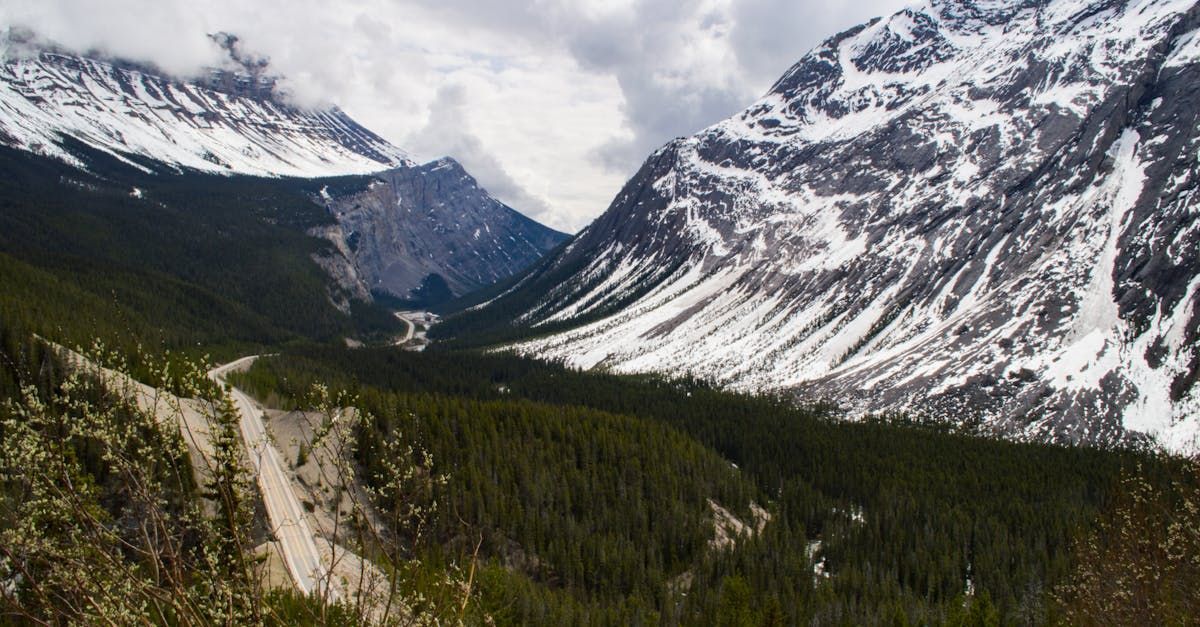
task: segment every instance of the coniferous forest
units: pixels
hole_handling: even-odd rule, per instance
[[[415,354],[385,350],[314,349],[260,361],[238,383],[271,403],[304,405],[303,391],[318,380],[350,390],[380,419],[360,434],[364,466],[370,470],[376,442],[395,430],[410,433],[434,454],[449,478],[441,496],[449,511],[425,549],[451,561],[473,547],[472,538],[482,535],[491,573],[482,591],[484,608],[515,623],[834,624],[1042,624],[1064,620],[1055,589],[1070,579],[1076,543],[1117,496],[1121,477],[1136,470],[1155,483],[1186,475],[1184,466],[1135,453],[1004,442],[922,425],[875,422],[848,424],[831,419],[829,407],[796,407],[786,400],[733,395],[697,382],[583,373],[506,354],[444,353]],[[711,548],[711,499],[744,521],[753,521],[752,504],[766,509],[770,521],[761,530],[725,547]]]

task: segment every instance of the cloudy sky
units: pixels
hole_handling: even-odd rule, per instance
[[[0,25],[23,25],[62,45],[151,62],[175,74],[190,75],[219,60],[206,32],[237,33],[247,50],[269,57],[275,71],[287,77],[287,86],[301,104],[335,103],[365,125],[423,160],[448,154],[460,160],[488,190],[520,210],[558,229],[574,232],[598,215],[650,152],[675,136],[691,134],[740,110],[762,94],[804,52],[838,30],[911,4],[909,0],[340,0],[3,0],[0,4]]]

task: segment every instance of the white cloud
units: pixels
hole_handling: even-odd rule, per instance
[[[186,76],[219,59],[206,33],[224,31],[238,34],[246,50],[270,56],[273,69],[287,77],[286,86],[302,104],[336,103],[362,123],[420,157],[455,156],[496,196],[556,228],[574,231],[602,212],[628,176],[653,149],[675,136],[690,134],[745,107],[808,49],[830,34],[876,15],[890,13],[907,3],[902,0],[606,0],[579,2],[564,0],[351,0],[332,3],[316,0],[5,0],[0,6],[0,25],[22,25],[74,49],[95,48],[134,60],[149,61],[170,72]]]

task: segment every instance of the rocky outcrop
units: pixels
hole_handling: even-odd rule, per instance
[[[266,61],[241,52],[237,38],[223,33],[212,37],[227,52],[227,64],[188,81],[167,75],[147,65],[65,51],[34,42],[30,34],[0,33],[0,144],[51,156],[86,169],[89,165],[73,146],[87,146],[143,170],[150,164],[157,173],[196,171],[274,177],[329,178],[330,186],[312,199],[328,209],[337,222],[310,231],[331,244],[311,257],[334,279],[329,298],[340,310],[349,311],[351,300],[368,301],[377,290],[408,299],[424,284],[418,298],[446,298],[494,283],[524,269],[567,237],[532,221],[490,196],[455,162],[449,158],[418,166],[403,151],[358,124],[337,108],[310,110],[294,107],[280,91]]]
[[[455,296],[495,283],[520,272],[565,240],[566,236],[528,218],[489,195],[454,159],[444,158],[425,164],[398,168],[376,174],[365,190],[340,196],[323,189],[320,200],[339,223],[334,232],[323,234],[344,249],[362,283],[369,289],[408,299],[431,277],[439,277]]]

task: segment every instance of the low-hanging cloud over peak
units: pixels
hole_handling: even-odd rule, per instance
[[[690,134],[736,112],[754,100],[805,51],[840,29],[902,7],[902,0],[618,0],[586,2],[548,0],[355,0],[333,4],[311,0],[156,0],[10,0],[0,5],[0,27],[21,26],[76,51],[94,50],[153,65],[176,76],[188,77],[229,62],[229,55],[208,36],[212,33],[236,33],[240,53],[269,59],[271,72],[297,103],[309,106],[337,104],[365,125],[420,157],[455,156],[492,194],[553,227],[575,231],[604,210],[625,179],[650,152],[673,137]]]

